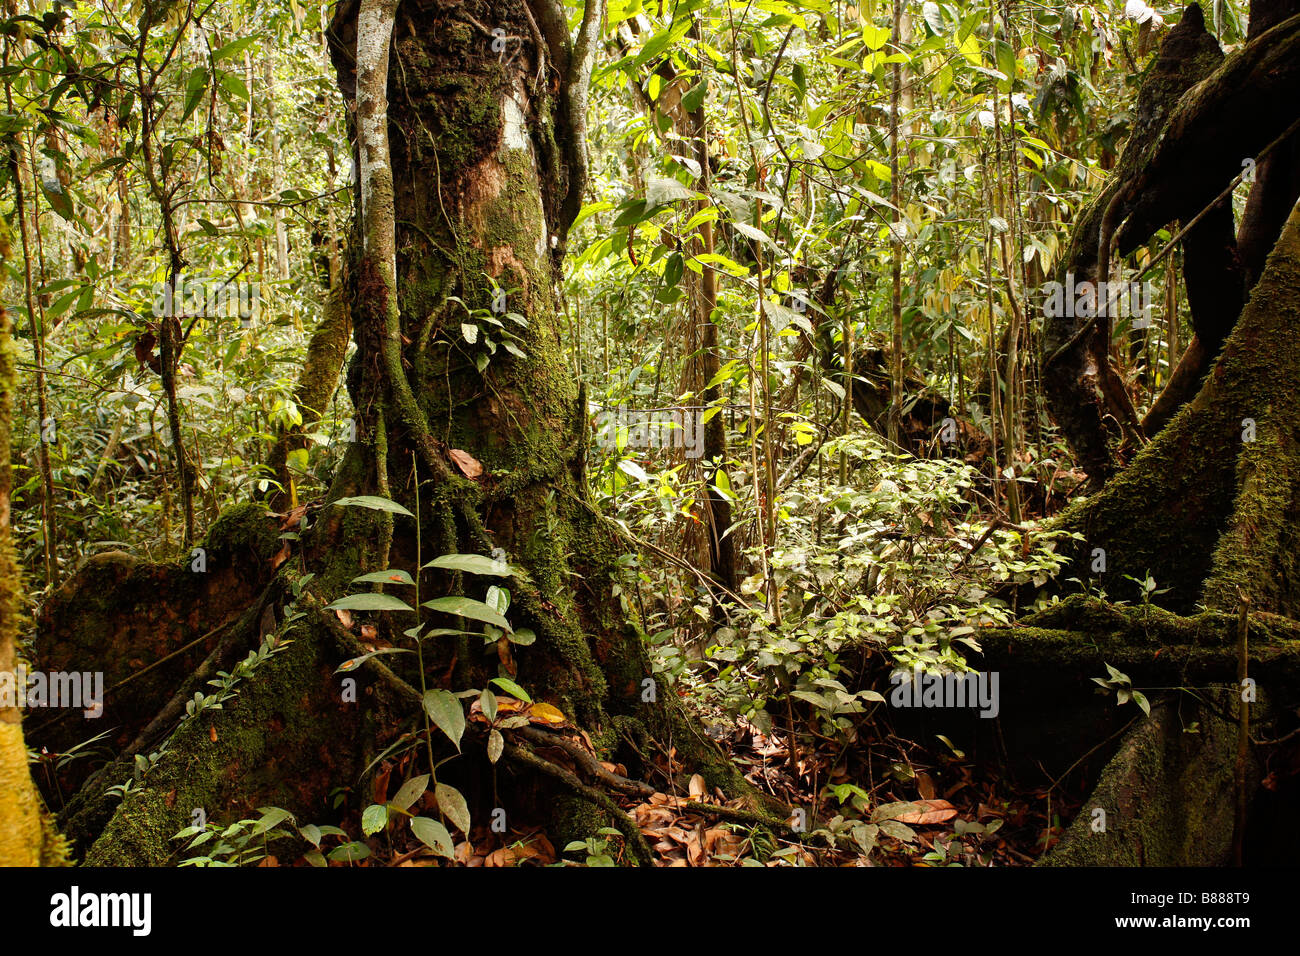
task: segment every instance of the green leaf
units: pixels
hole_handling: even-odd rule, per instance
[[[471,817],[467,802],[464,796],[455,788],[443,783],[437,783],[435,793],[439,808],[453,824],[468,837],[471,824]]]
[[[373,571],[352,580],[352,584],[416,584],[411,579],[411,575],[399,568],[390,567],[388,571]]]
[[[505,562],[496,560],[482,555],[468,554],[446,554],[425,563],[424,568],[436,568],[446,570],[459,571],[472,574],[505,577],[515,573],[515,569]]]
[[[387,825],[389,812],[387,806],[380,804],[370,804],[363,812],[361,823],[363,833],[369,836],[382,831]]]
[[[383,654],[406,653],[415,653],[411,650],[406,648],[382,648],[348,660],[339,665],[334,674],[347,673],[355,670],[368,659]]]
[[[413,513],[401,505],[386,498],[370,495],[339,498],[332,503],[339,506],[362,507],[369,509],[389,512],[414,517]]]
[[[218,61],[236,56],[242,52],[258,39],[256,35],[252,35],[247,37],[241,38],[224,45],[214,52],[213,57],[213,61]]]
[[[691,199],[695,197],[695,192],[682,185],[674,179],[653,177],[646,180],[646,204],[648,209],[653,209],[676,200]]]
[[[430,777],[427,773],[412,778],[404,783],[389,804],[403,811],[408,810],[415,802],[428,788]]]
[[[194,112],[202,98],[208,84],[209,75],[207,69],[203,67],[196,67],[190,72],[186,85],[186,97],[181,120],[182,124]]]
[[[464,617],[495,625],[506,631],[512,631],[511,626],[503,616],[491,607],[479,601],[459,596],[449,596],[425,602],[423,606],[436,611]]]
[[[328,856],[329,860],[335,862],[353,862],[367,858],[370,854],[370,850],[364,843],[353,841],[336,848]]]
[[[702,80],[684,93],[680,102],[682,109],[689,113],[697,111],[703,104],[705,96],[708,90],[708,80]]]
[[[1010,90],[1017,73],[1017,60],[1014,49],[1005,40],[997,39],[995,43],[995,56],[998,69],[1009,78],[1005,83],[998,84],[1005,93]]]
[[[519,646],[529,646],[536,642],[536,636],[535,632],[527,628],[521,628],[509,635],[508,639],[510,642]]]
[[[867,48],[872,51],[880,50],[887,42],[890,36],[890,30],[867,23],[863,29],[863,40]]]
[[[490,763],[495,764],[499,759],[503,752],[504,746],[504,738],[498,730],[494,729],[490,733],[487,750]]]
[[[324,610],[355,610],[378,611],[414,611],[414,609],[399,599],[390,595],[370,593],[348,595],[338,599],[326,606]]]
[[[459,749],[465,726],[464,712],[458,699],[447,690],[436,689],[426,691],[423,700],[423,706],[430,719],[438,726]]]
[[[532,703],[532,699],[523,688],[511,679],[503,677],[497,677],[490,682],[495,684],[507,693],[515,697],[528,703]]]
[[[442,823],[426,817],[415,817],[410,820],[411,829],[418,839],[440,856],[450,859],[454,859],[454,853],[451,835]]]
[[[388,570],[371,572],[354,578],[351,583],[399,583],[413,586],[414,582],[407,571],[399,569],[390,569]]]

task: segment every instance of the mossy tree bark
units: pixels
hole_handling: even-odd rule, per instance
[[[227,821],[268,803],[324,823],[334,787],[372,788],[364,770],[392,744],[419,738],[420,686],[467,692],[506,675],[585,732],[601,758],[625,764],[629,778],[644,775],[659,747],[730,795],[759,799],[734,767],[663,689],[656,688],[643,644],[623,613],[615,581],[620,542],[588,500],[584,469],[589,429],[584,401],[561,350],[557,270],[584,173],[580,113],[598,9],[589,9],[572,49],[561,11],[547,1],[344,0],[330,28],[331,55],[353,114],[358,165],[358,215],[346,285],[357,348],[346,378],[358,426],[323,507],[309,509],[299,552],[286,559],[260,505],[226,513],[210,535],[208,576],[241,562],[254,569],[242,615],[187,578],[192,567],[126,569],[134,580],[159,580],[159,604],[185,603],[186,633],[163,622],[158,642],[208,656],[129,728],[130,743],[71,800],[63,816],[89,862],[161,864],[175,858],[171,837],[203,809],[209,819]],[[363,573],[398,568],[419,581],[421,598],[454,594],[483,599],[484,578],[421,568],[425,560],[445,553],[491,555],[509,562],[510,624],[536,633],[532,644],[487,643],[459,620],[424,610],[421,623],[454,631],[423,641],[423,673],[412,654],[368,659],[355,672],[359,695],[349,702],[333,668],[365,652],[355,626],[345,626],[325,604],[371,585],[353,583]],[[550,760],[551,746],[526,729],[508,730],[499,766],[488,761],[486,729],[471,722],[458,758],[437,771],[466,795],[476,824],[500,806],[510,819],[550,824],[557,837],[586,836],[608,821],[625,830],[634,856],[649,857],[638,831],[598,785],[645,793],[645,784],[612,778],[592,759],[569,772]],[[186,703],[220,667],[227,670],[259,643],[284,649],[265,659],[222,707],[182,721]],[[353,625],[375,626],[371,641],[410,648],[414,613],[356,613]],[[404,505],[411,515],[333,505],[340,497],[379,495]],[[130,783],[120,806],[104,794],[108,784]],[[457,752],[435,733],[434,760]],[[56,628],[46,628],[37,645],[53,648]],[[143,774],[132,765],[136,753],[153,761]]]
[[[1225,59],[1214,37],[1206,31],[1200,7],[1190,4],[1169,36],[1140,92],[1135,127],[1118,167],[1101,194],[1081,214],[1057,278],[1072,274],[1076,283],[1113,280],[1108,268],[1112,239],[1120,255],[1128,255],[1165,224],[1178,220],[1189,227],[1183,240],[1187,283],[1195,336],[1159,400],[1143,422],[1137,422],[1130,398],[1111,361],[1111,315],[1049,314],[1045,322],[1044,388],[1051,412],[1095,486],[1106,482],[1127,457],[1114,448],[1121,436],[1134,451],[1145,438],[1159,431],[1196,392],[1238,316],[1247,291],[1260,274],[1263,257],[1276,239],[1284,216],[1268,210],[1289,209],[1297,194],[1283,164],[1294,140],[1293,125],[1300,117],[1294,105],[1300,98],[1300,16],[1280,20],[1291,0],[1279,0],[1268,7],[1274,26],[1253,34],[1245,46]],[[1236,236],[1231,208],[1221,194],[1257,157],[1263,166],[1252,193],[1252,202]]]
[[[1082,533],[1086,542],[1080,549],[1078,570],[1086,577],[1099,557],[1105,566],[1099,582],[1115,597],[1134,597],[1120,592],[1123,575],[1152,576],[1163,591],[1152,600],[1176,610],[1188,611],[1198,603],[1229,612],[1236,610],[1240,589],[1258,610],[1300,616],[1300,571],[1292,538],[1300,491],[1300,421],[1294,413],[1294,396],[1300,393],[1300,347],[1293,330],[1300,307],[1300,212],[1293,211],[1259,281],[1197,397],[1101,492],[1076,503],[1059,517],[1059,525]]]

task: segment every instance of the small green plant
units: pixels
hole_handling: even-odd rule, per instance
[[[601,827],[596,834],[583,840],[571,841],[564,849],[565,854],[578,852],[585,853],[585,861],[581,865],[592,867],[612,867],[621,865],[624,861],[623,835],[616,829],[608,827]]]
[[[1131,680],[1128,676],[1107,663],[1108,678],[1095,678],[1091,679],[1103,689],[1098,693],[1107,693],[1115,691],[1117,702],[1121,706],[1131,699],[1149,718],[1150,714],[1150,705],[1145,695],[1133,688]]]

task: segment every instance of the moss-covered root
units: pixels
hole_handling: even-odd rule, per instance
[[[1236,728],[1183,698],[1176,704],[1162,704],[1130,730],[1104,771],[1094,791],[1057,846],[1040,861],[1040,866],[1212,866],[1228,864],[1231,856],[1235,800],[1233,779],[1236,748]],[[1258,774],[1250,772],[1246,777],[1251,797]],[[1199,721],[1197,733],[1187,732],[1193,720]]]
[[[144,775],[142,785],[126,796],[84,858],[88,865],[164,865],[181,848],[171,837],[194,822],[198,809],[208,821],[227,822],[243,818],[262,805],[288,809],[302,823],[322,821],[329,812],[330,789],[356,781],[376,740],[383,746],[383,728],[396,722],[390,694],[358,677],[356,703],[346,698],[333,671],[338,659],[322,625],[299,622],[284,636],[293,642],[255,668],[253,675],[238,685],[238,694],[219,709],[208,709],[179,729],[171,738],[164,753]]]
[[[1205,593],[1206,603],[1227,611],[1236,610],[1238,586],[1251,596],[1256,609],[1294,615],[1300,612],[1300,575],[1290,537],[1282,530],[1294,524],[1300,469],[1300,416],[1295,415],[1295,396],[1300,394],[1300,339],[1295,334],[1295,317],[1300,311],[1300,213],[1294,210],[1255,289],[1198,396],[1101,492],[1066,509],[1057,524],[1085,535],[1077,566],[1087,575],[1100,569],[1098,548],[1104,551],[1103,586],[1122,583],[1122,575],[1152,575],[1163,592],[1152,599],[1178,611],[1189,611]]]

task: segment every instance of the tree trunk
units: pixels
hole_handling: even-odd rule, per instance
[[[330,31],[330,52],[355,116],[359,212],[347,280],[357,351],[346,377],[358,424],[323,507],[283,519],[279,530],[300,530],[301,553],[288,556],[257,504],[224,516],[210,536],[210,576],[245,567],[250,589],[240,601],[215,579],[195,585],[191,566],[127,569],[128,576],[153,575],[160,600],[135,614],[108,601],[103,611],[136,621],[161,650],[199,643],[207,654],[166,703],[154,690],[154,718],[135,715],[118,760],[90,779],[64,813],[70,831],[95,863],[164,863],[177,847],[170,838],[201,811],[222,821],[269,802],[316,822],[339,785],[370,794],[386,747],[406,742],[466,796],[476,827],[502,809],[513,830],[519,820],[548,825],[560,839],[590,835],[602,824],[621,828],[634,858],[646,863],[650,854],[634,824],[607,795],[579,779],[600,769],[593,756],[572,772],[551,761],[549,744],[507,726],[494,758],[486,726],[471,721],[457,750],[441,734],[422,740],[420,687],[475,695],[504,676],[581,728],[600,759],[622,763],[633,778],[650,772],[652,756],[669,753],[730,795],[758,799],[736,770],[655,681],[643,645],[624,617],[614,586],[620,542],[589,502],[584,474],[588,423],[584,404],[562,350],[555,278],[583,164],[574,111],[591,57],[569,46],[560,11],[514,0],[465,6],[434,0],[355,0],[339,4]],[[363,572],[402,571],[419,583],[421,595],[486,599],[482,577],[422,567],[429,558],[449,553],[487,555],[508,563],[509,623],[535,641],[485,640],[473,620],[425,611],[420,623],[447,631],[422,637],[422,668],[414,654],[371,658],[355,667],[356,695],[341,694],[337,664],[367,654],[362,641],[410,649],[414,612],[335,614],[326,604],[372,586],[353,582]],[[193,694],[260,644],[259,659],[223,708],[185,719]],[[338,498],[381,495],[410,514],[334,505]],[[183,621],[144,621],[158,606],[187,609]],[[106,786],[135,780],[119,806],[105,795]],[[56,629],[48,626],[37,643],[52,648]],[[614,783],[632,793],[646,790],[626,777]],[[69,604],[61,619],[80,619]]]

